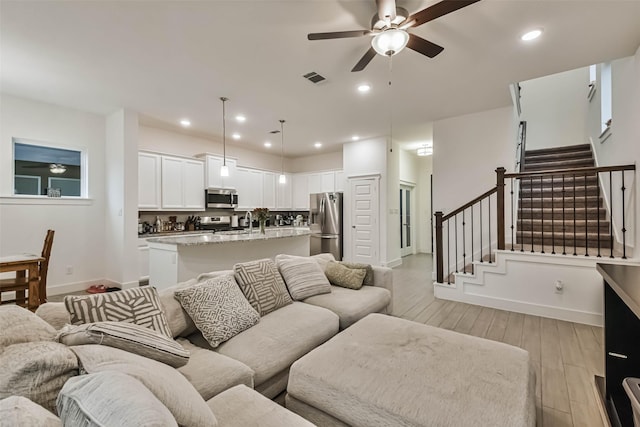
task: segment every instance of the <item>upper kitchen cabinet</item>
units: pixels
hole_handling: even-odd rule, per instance
[[[183,167],[184,178],[183,201],[185,209],[201,210],[205,210],[204,182],[205,172],[204,163],[199,160],[184,160]]]
[[[263,172],[262,180],[263,184],[262,202],[262,206],[271,210],[276,209],[277,187],[277,178],[276,173],[272,172]]]
[[[307,210],[309,209],[309,197],[310,193],[309,188],[309,175],[305,174],[294,174],[292,177],[292,209]]]
[[[292,197],[292,174],[285,174],[286,182],[283,184],[280,183],[276,184],[277,188],[276,193],[276,210],[292,210],[293,206]]]
[[[335,191],[338,192],[344,192],[345,182],[345,178],[344,171],[340,170],[341,171],[335,171]]]
[[[190,159],[168,156],[159,156],[161,160],[160,188],[161,198],[160,208],[167,210],[205,210],[204,186],[204,162],[197,159]],[[142,188],[142,192],[150,190]]]
[[[238,185],[237,180],[237,163],[236,159],[226,157],[226,164],[229,170],[229,177],[222,177],[220,174],[220,170],[224,162],[223,157],[214,156],[212,155],[205,155],[206,167],[206,183],[208,188],[232,188],[236,189]]]
[[[138,156],[138,205],[139,209],[144,209],[153,210],[161,208],[161,155],[140,152]]]
[[[245,209],[249,210],[259,207],[263,207],[263,172],[261,171],[247,168],[237,167],[237,180],[238,205],[237,209]]]

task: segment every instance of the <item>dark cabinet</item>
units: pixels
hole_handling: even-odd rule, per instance
[[[633,416],[631,404],[622,384],[625,377],[640,377],[640,267],[636,266],[605,264],[598,264],[598,271],[602,274],[605,283],[604,292],[605,377],[605,396],[609,418],[613,426],[633,427]]]

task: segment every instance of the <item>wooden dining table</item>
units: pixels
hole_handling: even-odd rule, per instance
[[[19,254],[0,257],[0,273],[9,272],[15,272],[17,278],[28,278],[28,309],[35,310],[40,304],[40,294],[39,263],[46,259],[38,255],[28,254]]]

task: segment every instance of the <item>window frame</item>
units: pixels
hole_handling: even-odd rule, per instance
[[[87,147],[41,141],[27,138],[17,137],[12,137],[11,156],[11,182],[12,184],[10,198],[17,199],[36,199],[59,200],[63,199],[70,200],[89,200],[88,187],[88,151]],[[67,150],[72,151],[76,151],[80,153],[80,196],[64,196],[52,198],[46,195],[33,195],[15,194],[15,180],[16,174],[15,167],[16,157],[15,153],[16,143],[26,145],[41,147]]]

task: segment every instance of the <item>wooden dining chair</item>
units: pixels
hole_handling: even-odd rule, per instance
[[[15,278],[0,279],[0,304],[16,303],[16,304],[24,307],[28,307],[28,300],[26,292],[29,287],[28,278],[26,274],[19,275],[17,274]],[[55,230],[48,230],[45,238],[41,257],[45,259],[39,263],[39,269],[38,273],[39,279],[39,288],[40,304],[46,302],[46,285],[48,268]],[[1,294],[15,291],[15,298],[10,300],[1,300]]]

